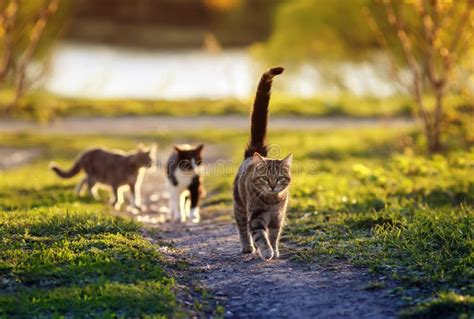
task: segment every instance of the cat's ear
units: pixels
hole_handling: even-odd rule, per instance
[[[181,152],[181,148],[180,150],[179,146],[175,145],[173,147],[177,152]]]
[[[286,167],[291,167],[292,162],[293,160],[293,156],[291,152],[290,154],[285,157],[282,161],[283,165],[288,166]]]
[[[151,157],[155,162],[158,157],[158,145],[156,143],[152,143],[150,147],[149,152],[148,152],[150,157]]]
[[[204,144],[199,144],[201,145],[198,145],[195,149],[196,154],[200,154],[202,151],[204,147]]]
[[[259,153],[255,152],[253,156],[252,162],[255,164],[262,163],[266,162],[265,161],[265,160]]]
[[[158,146],[157,143],[152,143],[150,147],[149,146],[150,152],[150,153],[156,155],[158,150]]]

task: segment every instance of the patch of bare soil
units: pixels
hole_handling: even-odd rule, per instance
[[[183,276],[182,280],[189,280],[190,273],[193,281],[199,282],[209,289],[218,300],[225,305],[225,317],[232,318],[395,318],[400,305],[398,300],[389,294],[388,287],[374,292],[366,289],[373,277],[363,270],[341,263],[329,269],[315,263],[307,264],[291,260],[291,249],[283,244],[281,258],[264,263],[255,255],[241,255],[236,225],[230,222],[220,222],[212,217],[197,225],[187,225],[165,224],[159,227],[160,232],[153,232],[154,239],[161,243],[167,243],[176,248],[172,257],[186,261],[191,266]]]

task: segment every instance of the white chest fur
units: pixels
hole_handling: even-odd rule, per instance
[[[194,171],[184,171],[180,169],[177,169],[174,173],[175,176],[178,183],[179,184],[175,187],[181,189],[186,189],[191,183],[193,179],[196,175],[195,175]]]
[[[183,171],[179,169],[174,171],[174,175],[177,181],[177,185],[176,186],[169,182],[170,199],[169,203],[170,207],[171,216],[173,220],[178,221],[184,222],[188,217],[194,222],[199,222],[200,219],[199,214],[199,208],[190,209],[190,201],[185,199],[188,197],[189,193],[187,189],[196,175],[195,171]]]

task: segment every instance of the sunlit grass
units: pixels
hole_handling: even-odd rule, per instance
[[[427,315],[461,314],[472,309],[474,202],[474,150],[460,150],[432,156],[423,155],[419,136],[411,130],[382,129],[328,130],[268,132],[274,155],[282,157],[293,151],[295,160],[288,221],[283,240],[295,247],[291,253],[293,259],[328,264],[344,260],[396,280],[402,288],[397,290],[407,303],[406,315]],[[173,135],[167,134],[151,134],[131,136],[54,136],[20,134],[0,137],[0,144],[11,145],[40,146],[45,153],[37,162],[2,174],[0,181],[0,207],[2,211],[3,253],[6,264],[1,270],[6,278],[21,278],[5,296],[7,304],[18,297],[43,300],[37,310],[63,313],[62,307],[53,311],[48,300],[58,298],[59,291],[73,287],[64,297],[74,299],[80,289],[103,291],[105,295],[91,303],[97,311],[115,311],[108,291],[122,291],[125,305],[130,290],[143,289],[143,304],[157,292],[146,290],[156,283],[166,296],[170,296],[168,289],[173,284],[160,273],[161,257],[155,253],[148,253],[149,246],[137,236],[135,224],[107,217],[107,206],[85,199],[77,200],[71,191],[75,180],[59,180],[46,169],[48,160],[53,159],[65,164],[70,162],[78,151],[89,145],[102,145],[114,148],[130,149],[139,141],[147,142],[155,141],[165,150],[173,140],[222,145],[233,164],[230,170],[210,172],[204,181],[209,195],[203,204],[209,208],[228,209],[232,206],[232,182],[234,170],[240,162],[247,137],[247,132],[207,131],[202,133]],[[144,273],[128,256],[140,256],[145,252],[146,257],[137,264],[146,265]],[[142,314],[162,311],[164,304],[152,309],[138,307]],[[41,287],[44,277],[51,286]],[[150,266],[149,260],[156,261],[157,269]],[[97,278],[104,278],[104,287],[97,282]],[[33,269],[27,277],[26,264]],[[119,272],[113,275],[109,264]],[[102,303],[110,305],[105,308],[98,307]],[[447,301],[449,310],[442,310]],[[376,287],[385,285],[378,281]],[[133,269],[125,274],[125,268]]]
[[[345,260],[355,265],[367,267],[375,273],[380,273],[397,281],[404,290],[398,290],[408,306],[423,305],[406,311],[414,316],[419,312],[429,316],[460,315],[473,308],[472,298],[474,273],[473,246],[474,212],[474,151],[454,151],[444,155],[425,156],[420,148],[418,135],[408,131],[377,129],[297,132],[271,132],[269,136],[279,157],[283,157],[290,151],[295,154],[292,193],[289,209],[288,223],[283,239],[298,247],[294,252],[292,259],[314,261],[325,264]],[[232,202],[231,191],[232,176],[209,176],[208,181],[218,200],[216,204],[230,206]],[[233,158],[238,162],[241,158],[246,139],[245,134],[240,137],[223,135],[211,137],[216,141],[224,141],[233,151]],[[436,301],[436,295],[444,296],[451,291],[456,292],[462,302],[441,310],[444,301]]]
[[[176,302],[176,289],[174,281],[164,271],[166,260],[155,247],[141,236],[138,223],[110,216],[107,206],[88,199],[77,199],[73,192],[73,182],[58,180],[47,168],[47,157],[58,155],[53,137],[48,144],[43,137],[34,140],[41,140],[46,151],[45,155],[35,163],[23,167],[0,173],[0,317],[54,317],[62,315],[78,317],[154,316],[163,317],[181,313]]]
[[[43,91],[32,91],[20,101],[19,108],[13,113],[14,117],[34,119],[41,121],[47,121],[58,117],[81,116],[135,116],[156,115],[179,116],[214,115],[230,115],[235,114],[247,116],[254,97],[241,100],[232,98],[221,99],[152,100],[120,99],[88,99],[59,97]],[[282,95],[275,92],[272,97],[272,114],[276,116],[305,116],[320,117],[347,116],[359,118],[376,117],[409,117],[414,114],[413,102],[409,96],[396,96],[388,98],[364,97],[347,94],[340,94],[332,96],[319,96],[311,98],[301,98]],[[460,96],[449,96],[446,101],[446,110],[467,107],[472,107],[468,99]],[[0,113],[8,104],[13,97],[12,90],[0,90]]]

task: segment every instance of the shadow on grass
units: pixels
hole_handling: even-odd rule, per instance
[[[173,290],[174,283],[165,274],[163,265],[167,263],[163,256],[147,241],[138,232],[139,225],[124,219],[111,217],[96,211],[90,212],[86,207],[79,205],[72,213],[66,208],[45,207],[32,210],[0,213],[0,275],[3,279],[0,283],[0,317],[46,317],[73,314],[77,316],[107,317],[126,316],[162,315],[171,313],[176,306]]]
[[[410,192],[399,191],[393,195],[402,199],[406,199],[429,206],[429,207],[434,208],[449,206],[458,206],[463,204],[473,206],[474,204],[474,184],[471,183],[466,191],[464,186],[460,184],[454,184],[447,188],[436,188],[427,192],[423,189]]]
[[[169,279],[160,281],[139,282],[135,284],[127,284],[112,282],[108,282],[100,284],[92,284],[80,286],[60,287],[51,290],[37,289],[26,291],[20,294],[0,296],[1,307],[0,315],[19,317],[65,317],[99,317],[103,318],[155,316],[161,318],[170,317],[176,306],[176,300],[173,290],[173,282]]]
[[[346,149],[342,150],[336,149],[317,150],[307,153],[306,157],[310,159],[323,160],[328,160],[339,161],[350,158],[366,159],[381,158],[388,158],[395,153],[399,153],[399,150],[395,149],[393,145],[382,143],[378,144],[372,145],[370,148],[356,149],[358,148]]]
[[[33,188],[12,188],[0,191],[0,210],[7,211],[12,211],[22,209],[31,209],[52,206],[70,203],[79,203],[86,204],[101,203],[86,195],[79,197],[73,192],[73,186],[63,185],[51,185],[49,186],[45,186],[40,190]]]

